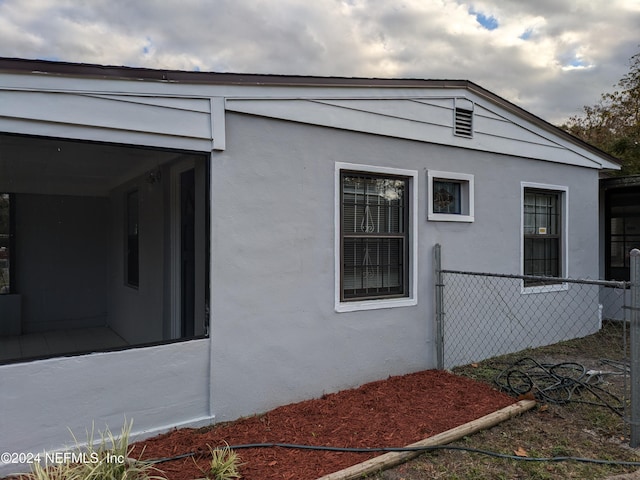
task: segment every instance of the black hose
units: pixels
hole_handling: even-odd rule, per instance
[[[443,450],[461,451],[489,456],[497,458],[533,462],[563,462],[568,461],[607,465],[629,466],[640,467],[640,462],[595,459],[569,456],[557,457],[525,457],[494,452],[480,449],[451,445],[392,447],[360,448],[321,446],[281,443],[256,443],[252,444],[231,445],[222,447],[234,450],[261,448],[280,448],[337,452],[350,453],[415,452],[425,452]],[[195,452],[188,453],[166,458],[148,460],[144,462],[151,464],[157,464],[189,457],[195,457],[204,454]]]

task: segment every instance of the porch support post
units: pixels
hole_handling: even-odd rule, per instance
[[[226,146],[225,106],[225,97],[213,97],[210,99],[211,119],[212,150],[225,150]]]

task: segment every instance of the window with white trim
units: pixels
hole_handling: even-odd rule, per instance
[[[474,175],[450,172],[435,171],[429,170],[428,175],[428,220],[435,221],[474,222]]]
[[[522,269],[524,275],[547,277],[561,277],[565,275],[564,269],[566,253],[565,248],[565,216],[566,188],[562,187],[550,188],[539,186],[523,184],[522,201]],[[524,280],[524,287],[556,286],[547,282],[532,280]]]
[[[417,172],[407,170],[336,163],[336,310],[343,311],[413,305],[417,302],[413,290],[415,275],[415,198],[414,185]]]

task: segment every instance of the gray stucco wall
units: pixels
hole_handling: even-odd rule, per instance
[[[597,172],[593,170],[396,139],[247,116],[227,114],[227,150],[212,154],[212,299],[212,408],[220,421],[392,375],[434,367],[432,249],[435,243],[443,244],[444,268],[513,273],[520,273],[521,181],[569,186],[569,275],[597,278]],[[334,311],[334,162],[345,162],[418,170],[418,193],[418,306],[342,313]],[[463,224],[427,221],[427,169],[475,174],[475,222]]]
[[[73,434],[81,446],[94,424],[96,436],[108,426],[112,433],[118,434],[125,423],[133,421],[132,438],[152,436],[176,427],[187,426],[197,427],[210,424],[207,381],[210,364],[210,345],[206,339],[133,349],[117,352],[105,352],[73,357],[62,357],[17,364],[0,365],[0,376],[2,380],[1,411],[10,413],[0,415],[0,444],[17,452],[39,453],[60,450],[66,451],[75,444]],[[0,475],[7,475],[12,472],[28,470],[29,464],[8,464],[0,464]]]

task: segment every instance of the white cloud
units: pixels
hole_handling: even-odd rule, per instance
[[[72,0],[5,0],[0,3],[0,56],[53,59],[77,62],[173,69],[316,75],[469,79],[554,123],[580,111],[582,105],[595,103],[628,69],[628,59],[640,49],[637,33],[640,22],[640,0],[610,0],[605,7],[591,0],[509,0],[407,0],[396,2],[385,0],[225,0],[93,0],[85,3]],[[477,19],[481,13],[485,27]]]

